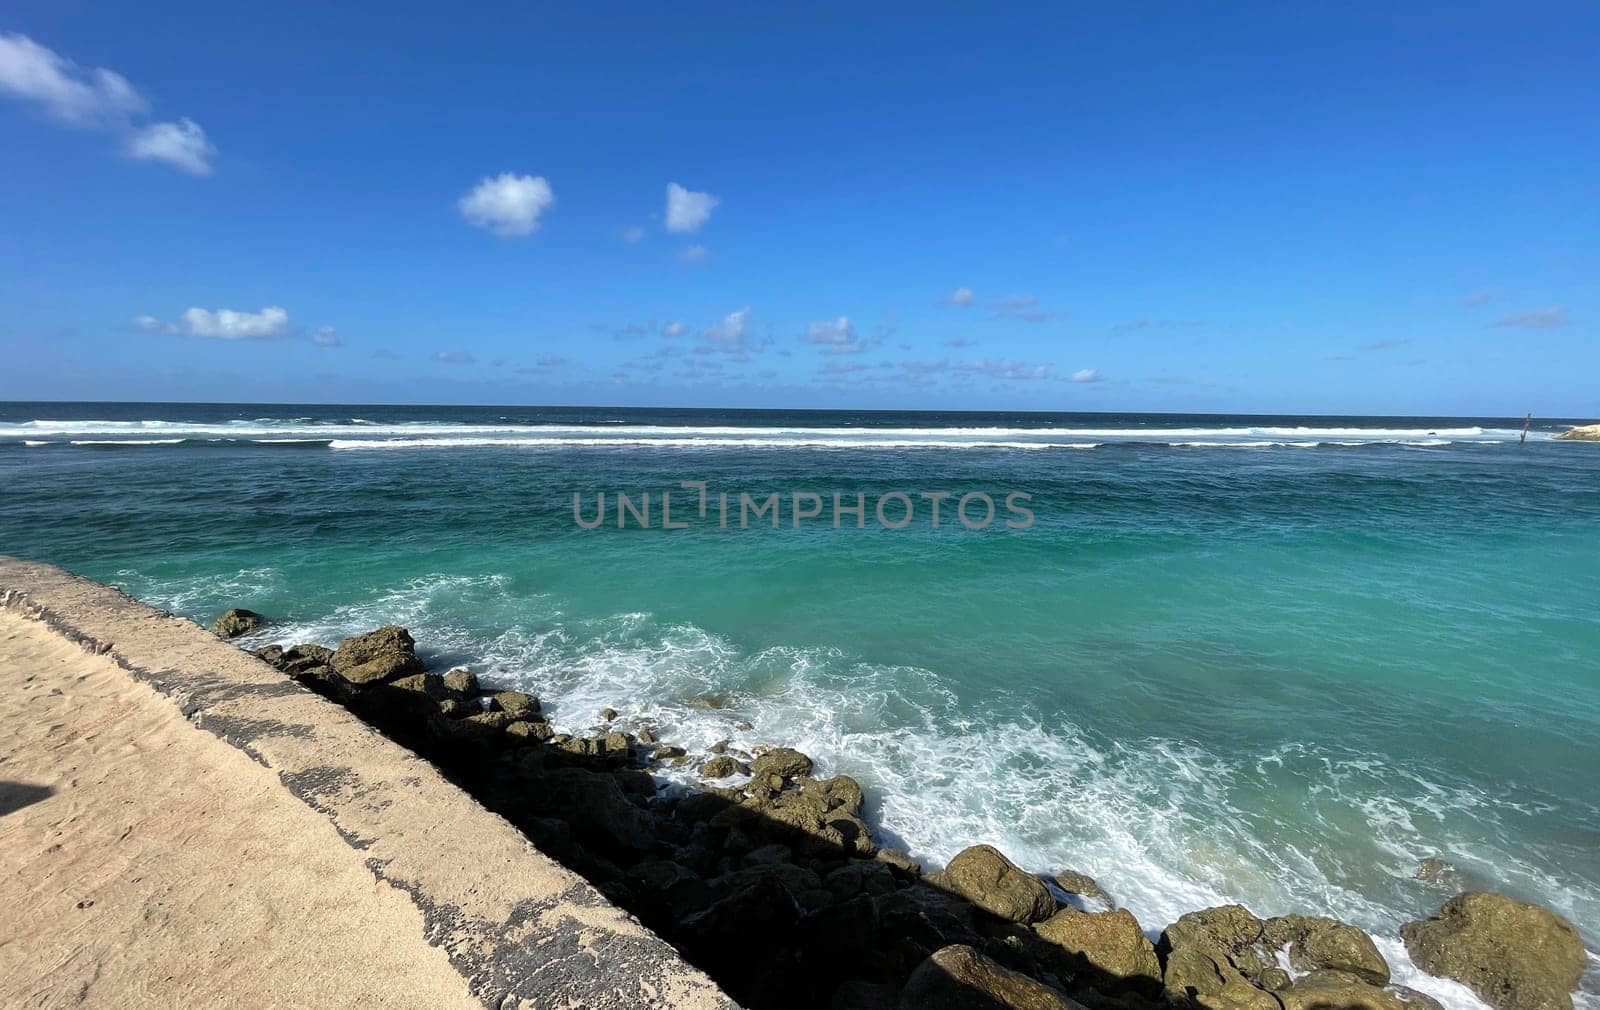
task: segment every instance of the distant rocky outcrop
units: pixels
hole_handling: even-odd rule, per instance
[[[1466,892],[1451,899],[1431,918],[1402,925],[1401,934],[1412,960],[1426,972],[1463,982],[1488,1004],[1501,1010],[1572,1010],[1571,994],[1577,986],[1587,959],[1579,934],[1567,920],[1539,906],[1488,892]]]
[[[1565,440],[1600,441],[1600,423],[1591,425],[1579,426],[1572,428],[1567,431],[1555,436],[1556,439]]]

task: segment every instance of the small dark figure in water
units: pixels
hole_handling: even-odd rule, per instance
[[[1531,421],[1532,415],[1530,411],[1526,416],[1522,428],[1519,444],[1525,444]]]

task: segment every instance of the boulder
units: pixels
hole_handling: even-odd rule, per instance
[[[1572,1010],[1572,997],[1587,959],[1578,933],[1567,920],[1539,906],[1488,892],[1466,892],[1451,899],[1431,918],[1402,925],[1401,934],[1411,958],[1423,971],[1465,983],[1484,1001],[1499,1010]]]
[[[526,719],[541,712],[539,699],[521,691],[509,690],[495,693],[490,698],[491,708],[506,712],[513,720]]]
[[[700,769],[702,778],[718,779],[744,773],[746,769],[737,759],[727,755],[719,755],[706,760]]]
[[[382,682],[422,672],[422,665],[415,655],[414,641],[406,629],[390,625],[371,632],[345,639],[334,652],[330,664],[336,672],[353,684],[360,686]]]
[[[274,667],[281,667],[285,650],[281,645],[271,645],[257,650],[252,653],[255,657]]]
[[[1390,981],[1390,968],[1368,935],[1358,928],[1330,918],[1292,915],[1268,920],[1264,925],[1263,940],[1269,951],[1286,949],[1290,966],[1300,972],[1331,970],[1347,972],[1371,985],[1382,986]]]
[[[1026,924],[1042,921],[1055,914],[1058,905],[1042,881],[1018,867],[991,845],[976,845],[960,852],[937,877],[936,885],[944,887],[980,908],[1006,920]]]
[[[1327,1010],[1335,1007],[1339,1010],[1431,1010],[1437,1010],[1438,1004],[1429,997],[1400,987],[1382,987],[1370,984],[1354,974],[1333,970],[1320,970],[1308,974],[1275,994],[1285,1010]]]
[[[1188,913],[1164,930],[1157,951],[1164,954],[1189,948],[1203,951],[1236,969],[1249,979],[1258,979],[1263,971],[1276,965],[1275,959],[1266,953],[1261,942],[1265,924],[1241,905],[1229,905]]]
[[[913,972],[900,994],[900,1010],[1081,1010],[1080,1006],[1053,989],[1025,975],[1008,969],[966,945],[952,945],[934,952]]]
[[[1100,990],[1125,986],[1152,992],[1160,987],[1161,969],[1154,948],[1132,913],[1124,909],[1093,913],[1067,908],[1033,927],[1037,935],[1061,952],[1063,966],[1077,981]]]
[[[213,634],[224,639],[231,639],[258,629],[266,625],[266,620],[262,615],[246,609],[234,608],[227,611],[218,618],[211,627]]]
[[[612,775],[580,769],[557,769],[545,773],[540,801],[551,813],[568,821],[579,832],[620,849],[647,851],[656,846],[656,827],[650,815],[627,797]]]
[[[476,696],[481,692],[476,676],[469,670],[463,667],[458,667],[447,672],[444,676],[445,686],[451,690],[465,696]]]
[[[774,748],[759,755],[751,764],[751,772],[758,778],[774,774],[781,779],[790,779],[810,775],[813,767],[812,759],[800,752],[789,748]]]
[[[1556,436],[1557,439],[1566,440],[1600,441],[1600,423],[1591,425],[1577,426]]]
[[[608,723],[614,720],[618,717],[618,712],[614,709],[607,707],[599,711],[599,716],[602,721]]]
[[[296,677],[304,673],[318,668],[330,666],[335,651],[325,647],[312,644],[299,644],[284,650],[277,665],[286,673]]]
[[[1083,900],[1085,905],[1098,905],[1098,908],[1085,908],[1092,911],[1109,910],[1115,907],[1115,903],[1109,893],[1104,890],[1093,877],[1073,870],[1064,870],[1054,876],[1054,882],[1064,891]]]
[[[1165,959],[1163,982],[1167,1003],[1175,1007],[1193,1007],[1202,1010],[1281,1010],[1281,1005],[1275,995],[1257,987],[1217,948],[1203,945],[1184,945],[1170,950]]]

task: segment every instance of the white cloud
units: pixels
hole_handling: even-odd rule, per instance
[[[620,234],[621,239],[626,243],[631,244],[635,244],[643,240],[646,234],[645,229],[639,226],[631,226],[624,229]]]
[[[701,354],[719,351],[738,361],[748,360],[750,354],[764,350],[770,342],[767,338],[757,337],[750,333],[750,321],[751,311],[748,306],[728,314],[720,323],[709,326],[701,332],[707,343],[696,348],[695,352]]]
[[[809,324],[805,338],[807,342],[824,346],[826,354],[853,354],[865,350],[866,344],[858,336],[848,317],[840,316],[836,320],[816,322]]]
[[[437,363],[452,364],[472,364],[476,360],[470,352],[458,350],[449,350],[447,351],[437,351],[431,355],[431,360]]]
[[[709,257],[710,251],[706,246],[699,244],[692,244],[681,250],[678,257],[682,262],[689,263],[699,262]]]
[[[327,325],[323,325],[316,328],[313,332],[311,338],[316,345],[323,347],[339,347],[341,342],[334,327]]]
[[[553,204],[555,199],[551,187],[543,177],[514,174],[506,171],[497,177],[486,177],[472,190],[458,201],[459,211],[468,222],[502,237],[526,236],[538,229],[540,215]]]
[[[37,104],[52,118],[72,126],[100,130],[125,137],[124,148],[135,159],[158,160],[195,175],[209,175],[217,152],[200,126],[190,119],[141,125],[137,122],[147,111],[148,103],[125,77],[105,68],[85,69],[21,33],[0,34],[0,91]]]
[[[21,33],[0,35],[0,89],[39,104],[50,116],[74,125],[91,126],[124,119],[144,111],[147,103],[124,77],[104,68],[84,69]]]
[[[228,309],[210,310],[192,307],[182,313],[175,330],[193,337],[234,341],[239,340],[273,340],[290,336],[288,312],[282,307],[270,306],[253,313]]]
[[[148,314],[141,314],[132,320],[134,326],[140,329],[152,332],[176,332],[176,327]]]
[[[1091,383],[1101,381],[1101,376],[1097,369],[1090,368],[1085,368],[1076,371],[1070,376],[1069,381],[1073,383]]]
[[[720,202],[718,198],[708,193],[691,191],[674,182],[667,185],[666,227],[669,232],[693,233],[708,220],[713,210]]]
[[[667,337],[672,338],[682,337],[687,331],[688,327],[683,321],[668,321],[662,328],[662,334]]]
[[[991,361],[985,359],[971,362],[963,366],[966,371],[996,379],[1017,381],[1046,379],[1050,374],[1050,366],[1046,364],[1031,365],[1006,359]]]
[[[149,125],[139,130],[128,140],[127,153],[135,159],[161,161],[194,175],[210,175],[213,169],[210,163],[217,151],[200,126],[191,119],[184,118],[176,122],[165,122]]]
[[[969,287],[959,287],[950,295],[948,300],[951,305],[958,307],[967,307],[973,304],[974,298],[974,293]]]

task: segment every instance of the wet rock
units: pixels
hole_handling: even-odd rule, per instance
[[[618,713],[615,709],[609,708],[603,708],[599,713],[600,721],[608,723],[614,720],[618,717]]]
[[[1158,952],[1178,951],[1187,948],[1199,949],[1215,955],[1251,979],[1258,978],[1263,971],[1276,965],[1275,959],[1267,955],[1261,942],[1265,924],[1241,905],[1227,905],[1186,914],[1165,930],[1158,946]]]
[[[636,734],[636,738],[640,743],[648,745],[658,743],[657,739],[649,727],[640,727]]]
[[[751,772],[758,777],[775,775],[782,779],[789,779],[810,775],[813,767],[812,759],[800,752],[789,748],[775,748],[766,751],[755,758],[751,765]]]
[[[252,655],[274,667],[280,667],[285,650],[281,645],[271,645],[254,651]]]
[[[1096,911],[1109,910],[1115,907],[1115,903],[1108,892],[1103,889],[1093,877],[1071,870],[1065,870],[1054,876],[1054,883],[1069,894],[1084,899],[1085,906],[1092,905],[1100,907],[1085,907],[1086,911]]]
[[[480,692],[480,687],[476,677],[470,670],[463,667],[458,667],[447,672],[443,678],[445,686],[456,693],[466,696],[477,696]]]
[[[944,947],[930,955],[912,974],[900,994],[900,1010],[1081,1010],[1080,1006],[1044,984],[1004,967],[966,944]]]
[[[224,639],[231,639],[258,629],[265,626],[266,620],[261,614],[245,609],[235,608],[227,611],[214,622],[210,630],[217,636]]]
[[[1291,967],[1301,972],[1332,970],[1350,973],[1370,985],[1382,986],[1390,981],[1390,968],[1369,936],[1358,928],[1330,918],[1292,915],[1268,920],[1264,925],[1262,940],[1269,951],[1286,949]]]
[[[960,852],[937,877],[936,885],[943,886],[980,908],[1004,919],[1025,924],[1042,921],[1056,914],[1057,903],[1042,881],[1018,867],[992,846],[976,845]]]
[[[1454,979],[1468,985],[1482,1000],[1499,1010],[1572,1010],[1571,996],[1587,963],[1583,945],[1574,927],[1565,919],[1537,905],[1486,892],[1466,892],[1451,899],[1431,918],[1402,925],[1401,934],[1413,962],[1431,974]]]
[[[923,871],[921,864],[912,859],[908,854],[900,849],[878,849],[873,858],[898,870],[909,877],[920,877]]]
[[[495,693],[490,696],[491,709],[506,712],[513,720],[524,719],[540,713],[541,709],[539,699],[521,691],[508,690]]]
[[[1061,952],[1062,965],[1066,972],[1104,991],[1104,981],[1152,992],[1160,988],[1161,970],[1154,948],[1132,913],[1124,909],[1090,913],[1069,907],[1033,927],[1037,935]]]
[[[1273,967],[1265,970],[1257,981],[1259,987],[1270,992],[1274,992],[1288,988],[1294,980],[1287,970],[1280,967]]]
[[[706,760],[701,768],[701,777],[711,779],[718,779],[741,774],[746,771],[745,767],[735,758],[725,755],[719,755]]]
[[[1280,1010],[1277,998],[1253,983],[1269,969],[1277,967],[1274,959],[1268,957],[1261,941],[1265,924],[1241,905],[1229,905],[1188,913],[1166,929],[1157,948],[1164,964],[1163,983],[1168,1003],[1211,1010]]]
[[[684,757],[686,753],[683,748],[673,745],[659,744],[651,752],[651,759],[655,761],[665,761],[671,759]]]
[[[371,632],[345,639],[334,652],[330,662],[333,669],[351,683],[360,686],[382,682],[422,672],[422,663],[416,658],[413,638],[405,628],[389,625]]]

